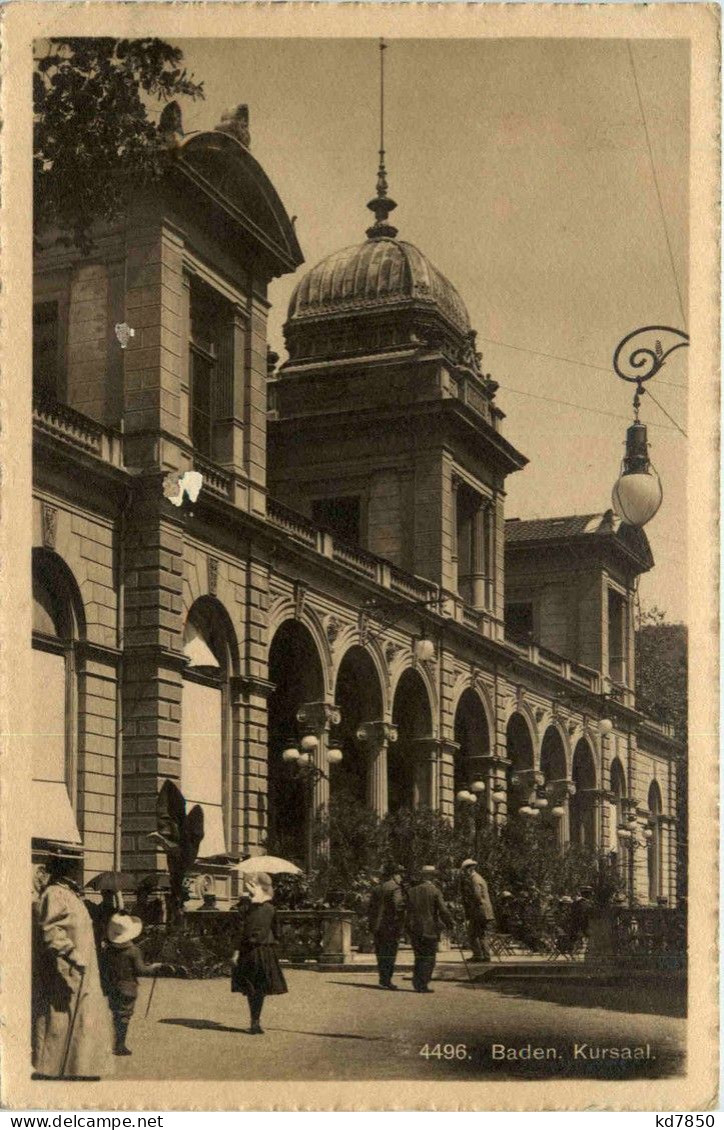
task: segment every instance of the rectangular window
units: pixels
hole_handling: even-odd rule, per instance
[[[613,589],[608,589],[608,640],[609,662],[609,676],[615,683],[626,684],[627,659],[626,652],[627,639],[626,622],[627,605],[624,597]]]
[[[219,307],[211,295],[200,287],[193,287],[191,294],[191,332],[189,366],[191,409],[191,437],[193,445],[199,454],[210,458],[213,454],[213,433],[215,397],[218,365],[220,322]]]
[[[359,545],[361,541],[361,505],[359,497],[345,497],[318,499],[312,501],[312,517],[313,521],[330,529],[336,538],[349,545]]]
[[[55,401],[58,395],[59,357],[59,317],[57,301],[44,301],[33,304],[33,394],[41,399]]]
[[[527,643],[534,637],[534,611],[532,602],[517,602],[506,604],[505,609],[505,633],[512,639]]]

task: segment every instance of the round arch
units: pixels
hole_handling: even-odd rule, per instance
[[[302,862],[305,858],[305,834],[307,815],[307,801],[304,783],[290,773],[282,758],[283,749],[290,744],[295,745],[298,739],[297,711],[305,703],[325,701],[325,671],[315,638],[308,626],[297,619],[287,618],[278,625],[271,639],[269,651],[268,676],[273,686],[268,702],[268,733],[267,846],[271,854],[276,854]]]
[[[193,650],[193,641],[199,637],[207,642],[208,647],[223,673],[236,677],[240,672],[240,662],[237,636],[230,616],[225,606],[215,597],[208,595],[202,595],[193,602],[187,612],[184,624],[184,649],[188,656],[188,649]],[[199,657],[203,657],[202,649],[198,648]]]
[[[361,748],[356,736],[360,724],[364,722],[381,721],[384,716],[383,686],[373,657],[368,650],[354,643],[345,651],[338,668],[335,684],[334,702],[339,707],[341,718],[336,737],[343,754],[342,762],[331,767],[330,774],[331,789],[350,796],[360,803],[366,803],[368,795],[367,781],[368,765],[366,751]]]
[[[455,789],[467,787],[472,777],[479,774],[475,759],[490,756],[491,746],[489,721],[482,698],[475,689],[469,687],[463,691],[458,700],[454,715],[454,739],[458,748],[455,755]]]
[[[433,716],[431,698],[425,679],[417,669],[409,667],[401,672],[395,688],[392,707],[392,722],[397,727],[398,735],[397,741],[390,746],[388,753],[388,801],[390,810],[429,805],[431,800],[429,779],[427,773],[429,763],[420,747],[420,739],[431,738]]]
[[[43,838],[51,837],[55,842],[79,844],[81,840],[76,817],[79,801],[78,759],[79,711],[79,675],[82,669],[82,655],[77,645],[86,638],[87,629],[84,602],[74,574],[63,558],[53,551],[37,547],[32,550],[32,626],[30,715],[31,745],[31,766],[34,810],[43,813]]]
[[[224,605],[215,596],[203,595],[194,601],[186,614],[183,632],[183,646],[186,663],[183,674],[181,710],[181,790],[189,807],[199,803],[204,813],[204,836],[198,852],[200,860],[215,857],[234,850],[236,845],[232,843],[232,820],[235,772],[234,727],[230,679],[239,673],[239,654],[237,638],[231,619]]]
[[[534,783],[533,774],[535,763],[534,736],[527,714],[515,709],[509,717],[506,728],[506,752],[509,764],[506,770],[507,788],[507,808],[509,816],[517,815],[519,807],[528,803],[528,798]]]
[[[597,845],[598,839],[596,821],[597,808],[595,794],[597,781],[594,752],[587,737],[581,737],[575,746],[572,762],[572,779],[576,790],[570,804],[570,831],[571,843],[576,846],[594,849]]]
[[[86,615],[82,595],[74,574],[63,558],[54,551],[45,548],[35,547],[32,551],[32,580],[34,601],[44,608],[54,624],[59,638],[67,640],[85,640],[87,635]]]
[[[568,763],[565,740],[558,725],[553,721],[544,732],[541,744],[540,761],[540,769],[544,776],[547,784],[558,781],[564,781],[568,775]]]

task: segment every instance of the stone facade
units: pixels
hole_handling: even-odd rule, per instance
[[[91,260],[51,246],[37,258],[35,299],[43,306],[44,365],[35,411],[36,650],[63,658],[65,719],[63,778],[33,785],[65,788],[67,813],[52,814],[35,831],[38,851],[50,840],[67,843],[73,820],[82,843],[84,878],[115,866],[142,876],[165,869],[153,838],[157,790],[169,778],[204,808],[209,849],[202,847],[198,870],[212,875],[222,901],[233,893],[227,857],[285,843],[304,857],[310,817],[342,783],[381,815],[395,804],[426,804],[455,820],[455,792],[473,778],[484,781],[487,820],[514,819],[542,773],[552,804],[561,807],[561,835],[627,855],[635,896],[675,900],[677,743],[635,709],[630,655],[621,681],[610,679],[605,596],[612,584],[626,599],[645,560],[612,543],[616,530],[590,540],[574,613],[561,596],[570,579],[552,552],[535,614],[542,637],[522,640],[505,632],[505,599],[526,600],[532,591],[523,540],[506,559],[505,478],[526,462],[502,436],[494,383],[481,372],[462,300],[436,271],[431,292],[399,290],[367,310],[345,292],[345,311],[311,309],[293,298],[288,327],[291,357],[269,383],[266,341],[267,284],[303,262],[292,226],[264,172],[235,135],[214,133],[187,140],[164,186],[137,201],[113,229],[99,232]],[[321,773],[307,796],[282,759],[283,750],[306,741]],[[627,818],[637,823],[625,853],[614,837],[613,761],[623,770]],[[200,495],[173,503],[180,476],[194,469],[204,477]],[[114,328],[124,322],[135,331],[123,348]],[[413,248],[415,279],[424,277],[426,259]],[[34,712],[36,734],[43,734],[41,696]],[[329,761],[333,748],[343,751],[341,766]]]

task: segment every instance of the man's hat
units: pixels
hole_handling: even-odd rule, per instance
[[[396,874],[404,874],[404,868],[397,862],[390,861],[384,864],[382,868],[382,873],[383,877],[388,878]]]
[[[461,867],[463,869],[470,866],[478,866],[478,862],[471,858],[467,858],[462,862]]]
[[[107,926],[107,935],[109,942],[119,945],[132,941],[140,935],[143,929],[143,923],[141,919],[130,914],[116,913],[110,919]]]
[[[421,867],[420,872],[423,875],[433,875],[437,873],[437,867],[430,865],[425,865]]]

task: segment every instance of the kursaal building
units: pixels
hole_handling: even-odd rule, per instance
[[[38,854],[50,844],[81,845],[83,881],[114,866],[142,877],[165,871],[165,855],[154,841],[156,796],[167,778],[204,809],[205,829],[196,872],[224,905],[233,894],[229,857],[272,849],[308,861],[313,818],[341,786],[380,815],[398,807],[431,806],[452,820],[476,795],[488,821],[552,820],[559,839],[612,852],[638,902],[677,901],[677,769],[684,752],[668,730],[637,711],[634,690],[634,593],[637,576],[654,566],[646,534],[606,513],[532,521],[505,521],[505,481],[527,461],[504,437],[494,381],[482,371],[465,303],[452,284],[394,226],[383,163],[365,240],[331,254],[301,276],[288,307],[283,363],[266,348],[267,285],[304,263],[292,221],[250,148],[245,106],[210,132],[168,138],[176,153],[167,177],[96,237],[89,257],[50,240],[37,257],[34,288],[33,847]],[[320,769],[309,787],[295,765],[300,752]]]

